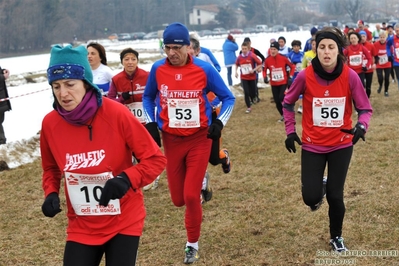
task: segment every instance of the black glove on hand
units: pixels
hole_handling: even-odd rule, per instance
[[[292,84],[292,77],[289,77],[287,81],[287,88],[289,88]]]
[[[60,212],[61,212],[60,206],[60,202],[58,194],[55,192],[53,192],[48,195],[42,205],[42,210],[43,214],[47,217],[53,217]]]
[[[302,143],[300,139],[297,134],[298,133],[292,133],[288,135],[285,141],[285,145],[287,150],[291,153],[291,152],[296,153],[295,141],[300,145],[302,145]]]
[[[121,199],[127,192],[131,186],[130,180],[129,179],[127,175],[123,172],[117,176],[106,181],[106,182],[102,190],[102,193],[99,202],[99,204],[106,207],[111,199]]]
[[[360,124],[362,123],[357,123],[355,127],[351,129],[341,129],[340,131],[345,133],[352,134],[353,136],[352,142],[354,146],[357,143],[360,138],[364,141],[365,141],[365,136],[364,136],[366,132],[365,129],[364,125]]]
[[[379,56],[375,56],[374,59],[375,64],[378,64],[379,62]]]
[[[219,119],[215,119],[210,126],[208,130],[208,133],[207,138],[213,139],[214,140],[218,140],[221,136],[221,132],[223,128],[223,124]]]
[[[130,99],[131,95],[130,96],[130,92],[123,92],[122,95],[122,97],[125,101]]]
[[[264,83],[267,84],[269,83],[269,81],[268,77],[265,77],[264,79]]]
[[[388,59],[389,62],[393,62],[393,56],[389,56]]]
[[[156,122],[149,122],[151,123],[147,123],[145,126],[147,130],[150,134],[159,147],[161,147],[161,141],[159,132],[158,127]]]
[[[367,71],[368,70],[366,66],[363,66],[362,69],[362,71]]]

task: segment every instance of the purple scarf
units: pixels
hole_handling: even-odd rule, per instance
[[[97,99],[94,90],[90,88],[86,93],[81,102],[76,108],[71,111],[67,111],[58,104],[56,105],[56,109],[61,116],[69,123],[75,125],[85,125],[88,120],[94,116],[98,108],[97,103]]]

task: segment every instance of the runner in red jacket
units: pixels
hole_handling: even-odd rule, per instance
[[[374,49],[376,53],[376,69],[379,86],[377,93],[380,93],[382,89],[383,83],[384,85],[384,94],[386,97],[389,96],[388,92],[390,81],[390,77],[391,67],[392,63],[390,62],[386,43],[387,35],[385,31],[381,31],[383,32],[380,32],[379,39],[374,44]]]
[[[365,87],[368,98],[370,98],[371,92],[371,88],[374,70],[376,69],[376,65],[374,62],[374,58],[376,55],[373,44],[372,43],[367,41],[367,36],[365,31],[360,31],[359,34],[361,35],[361,39],[360,43],[368,50],[370,58],[369,62],[366,56],[367,55],[363,55],[363,65],[367,65],[369,66],[365,72]]]
[[[64,255],[64,266],[83,265],[99,265],[104,252],[107,265],[135,265],[139,241],[144,226],[145,210],[141,188],[150,183],[162,172],[166,164],[166,158],[146,130],[126,107],[101,95],[99,88],[94,85],[85,47],[81,46],[74,48],[68,46],[64,48],[58,45],[52,48],[50,62],[47,74],[54,96],[54,110],[45,116],[42,123],[40,142],[43,172],[42,184],[45,196],[42,210],[45,216],[53,217],[61,211],[59,195],[62,177],[64,181],[68,222],[67,231],[67,239]],[[132,166],[132,152],[139,159],[139,163]]]
[[[352,69],[358,74],[363,85],[365,88],[365,82],[364,84],[365,76],[365,71],[371,67],[371,57],[369,51],[360,43],[361,37],[359,33],[355,32],[349,32],[348,36],[350,43],[350,45],[344,49],[344,54],[347,59],[348,66]],[[366,61],[364,61],[367,60],[367,64]]]
[[[263,77],[266,78],[268,69],[270,73],[270,84],[272,88],[272,92],[274,101],[277,109],[282,118],[277,121],[282,122],[284,121],[283,117],[282,102],[283,101],[288,82],[291,82],[293,76],[295,72],[296,66],[286,57],[280,54],[279,53],[279,42],[274,42],[270,44],[270,56],[265,59],[263,71]],[[286,68],[288,65],[290,69],[289,76],[287,76]]]

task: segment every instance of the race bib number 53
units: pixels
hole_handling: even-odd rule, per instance
[[[339,97],[335,98],[313,98],[313,108],[312,112],[313,118],[313,125],[321,127],[341,127],[344,123],[344,115],[346,99],[345,97]]]
[[[195,128],[200,127],[199,101],[196,97],[192,99],[168,99],[168,106],[169,128]]]
[[[96,174],[82,174],[67,172],[65,173],[66,182],[69,198],[76,215],[87,216],[110,215],[117,215],[121,213],[119,199],[111,200],[110,201],[107,207],[101,206],[98,204],[101,196],[102,190],[107,180],[113,177],[111,172],[107,172]]]

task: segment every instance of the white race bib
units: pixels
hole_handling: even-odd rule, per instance
[[[100,206],[99,202],[104,185],[107,180],[113,177],[111,172],[107,172],[96,174],[82,174],[67,172],[65,172],[65,175],[69,199],[76,214],[82,216],[116,215],[121,214],[119,199],[111,200],[110,201],[107,207]]]
[[[125,104],[126,106],[141,123],[145,123],[145,120],[143,110],[143,106],[142,102],[131,102],[133,103]]]
[[[382,55],[378,57],[379,59],[379,64],[382,65],[388,62],[388,58],[387,54],[383,54],[385,55]]]
[[[241,66],[241,70],[242,74],[246,75],[248,74],[252,74],[252,69],[253,69],[251,64],[242,64]]]
[[[321,127],[341,127],[344,123],[344,113],[345,109],[346,97],[337,97],[335,98],[313,98],[313,125]]]
[[[284,74],[283,70],[279,69],[272,69],[271,74],[271,80],[274,81],[278,82],[279,81],[283,81],[284,79]]]
[[[199,98],[185,99],[181,99],[171,98],[173,99],[167,98],[168,109],[169,127],[172,128],[196,128],[200,127]]]
[[[358,55],[353,55],[349,56],[349,64],[352,66],[358,66],[362,64],[363,60],[362,55],[360,54]]]
[[[297,63],[296,66],[295,72],[300,72],[302,69],[302,63]]]

